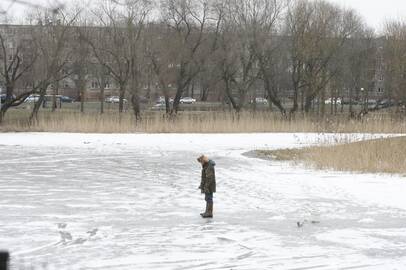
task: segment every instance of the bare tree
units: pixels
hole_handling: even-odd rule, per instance
[[[263,83],[270,104],[274,104],[284,116],[286,111],[282,104],[278,91],[278,87],[281,80],[281,75],[286,68],[284,60],[284,46],[286,43],[286,39],[282,37],[279,28],[280,23],[284,11],[287,6],[287,1],[277,0],[270,1],[268,0],[262,0],[258,1],[249,1],[248,12],[248,18],[251,24],[252,33],[251,42],[257,61],[259,68],[259,76]]]
[[[45,95],[47,90],[52,83],[56,81],[60,81],[70,75],[71,71],[69,65],[73,52],[71,47],[69,47],[69,40],[72,35],[72,26],[80,12],[68,16],[62,12],[57,15],[59,16],[48,17],[46,13],[39,12],[39,14],[45,17],[46,24],[37,26],[36,25],[34,33],[37,38],[36,41],[36,45],[39,50],[38,62],[37,60],[33,69],[32,83],[32,92],[40,94],[39,100],[34,106],[30,118],[30,122],[37,118],[38,112],[44,101]]]
[[[95,56],[100,64],[106,68],[114,79],[119,88],[119,113],[122,113],[124,109],[124,99],[129,79],[130,71],[130,61],[127,56],[127,52],[124,47],[127,38],[123,27],[124,23],[121,18],[117,9],[120,8],[112,1],[105,1],[100,10],[95,11],[96,17],[101,26],[95,30],[87,40],[92,49]]]
[[[256,63],[257,59],[253,40],[254,40],[256,20],[258,19],[257,10],[258,6],[256,1],[231,0],[226,2],[221,34],[221,45],[223,57],[221,65],[222,67],[222,74],[226,95],[235,111],[240,112],[243,108],[246,102],[246,97],[252,86],[258,78],[258,69]]]
[[[161,24],[165,25],[169,28],[166,34],[172,36],[169,50],[173,62],[169,63],[167,66],[161,65],[159,69],[154,68],[158,77],[163,76],[173,71],[176,87],[176,92],[171,113],[176,114],[179,108],[180,100],[183,94],[200,72],[205,60],[202,49],[207,39],[205,31],[212,20],[209,16],[210,12],[210,8],[209,1],[205,0],[163,0],[160,8],[161,16]],[[172,69],[170,72],[163,69]],[[158,61],[161,59],[154,58]]]
[[[362,98],[360,89],[369,87],[374,78],[375,73],[376,53],[376,40],[372,29],[370,29],[365,26],[352,35],[351,39],[347,40],[335,62],[334,65],[337,65],[338,69],[337,75],[333,80],[334,84],[337,85],[336,91],[329,96],[333,102],[331,102],[331,113],[336,112],[337,110],[337,98],[341,97],[341,109],[343,110],[344,103],[349,105],[348,110],[350,116],[354,117],[355,115],[354,105]]]
[[[77,19],[76,19],[72,28],[72,38],[70,42],[72,49],[75,52],[72,56],[72,72],[71,77],[72,77],[76,87],[80,101],[80,110],[83,114],[86,98],[86,92],[88,80],[90,73],[90,65],[92,53],[92,50],[87,41],[93,29],[87,25],[87,14],[82,12],[81,12]]]
[[[19,106],[29,95],[33,93],[33,89],[27,88],[20,84],[20,85],[27,90],[16,94],[16,88],[28,73],[35,63],[38,57],[38,48],[33,41],[35,37],[30,34],[31,27],[27,26],[26,31],[23,35],[7,34],[10,29],[12,34],[13,32],[12,26],[5,26],[0,31],[0,58],[1,64],[0,73],[0,77],[4,84],[5,88],[5,102],[2,104],[0,112],[0,123],[1,123],[6,113],[10,107]]]
[[[305,112],[309,112],[313,101],[317,97],[322,100],[321,105],[324,106],[325,92],[327,86],[335,75],[335,70],[331,68],[331,63],[345,43],[360,26],[360,21],[357,15],[351,10],[342,9],[336,6],[323,1],[318,1],[312,2],[299,0],[288,11],[286,27],[288,34],[291,39],[291,46],[292,78],[294,94],[294,104],[291,112],[295,112],[298,108],[298,99],[300,91],[302,108]]]
[[[393,22],[388,22],[385,28],[386,40],[385,48],[385,53],[384,53],[386,61],[385,68],[386,88],[391,90],[390,96],[396,100],[397,104],[406,104],[406,91],[405,93],[406,85],[406,21],[391,21]]]
[[[132,106],[136,120],[141,120],[141,111],[139,91],[143,83],[142,79],[143,77],[143,71],[148,70],[143,68],[147,66],[146,49],[143,35],[147,17],[151,9],[151,7],[148,1],[140,0],[133,0],[131,1],[127,1],[126,6],[127,13],[126,14],[126,23],[128,39],[128,54],[130,62],[130,89]]]
[[[123,112],[124,106],[124,98],[129,87],[131,91],[131,100],[136,118],[139,119],[140,115],[140,109],[138,93],[141,62],[144,53],[139,49],[142,47],[141,36],[147,16],[150,10],[148,1],[142,0],[136,0],[126,1],[125,5],[117,4],[115,1],[111,0],[105,2],[95,15],[100,25],[96,32],[88,41],[94,53],[100,64],[106,68],[117,83],[119,87],[119,113]]]

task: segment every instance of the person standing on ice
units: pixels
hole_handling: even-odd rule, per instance
[[[205,194],[206,208],[205,212],[200,214],[204,218],[213,218],[213,195],[216,191],[215,169],[214,168],[216,164],[213,160],[210,160],[207,156],[203,155],[196,160],[202,165],[201,182],[199,188],[202,191],[200,192]]]

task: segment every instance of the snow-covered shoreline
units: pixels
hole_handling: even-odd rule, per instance
[[[32,132],[22,133],[0,133],[0,145],[39,146],[78,147],[98,146],[100,147],[107,146],[149,147],[159,146],[177,150],[184,149],[189,150],[207,147],[211,149],[215,147],[222,149],[233,147],[239,147],[248,149],[250,147],[268,147],[273,148],[291,144],[293,143],[299,145],[317,144],[325,142],[354,141],[395,136],[402,136],[399,134],[382,134],[342,133],[338,134],[334,133],[246,133],[212,134],[197,133],[187,134],[165,133],[149,134],[145,133],[125,134],[75,133],[50,133]]]

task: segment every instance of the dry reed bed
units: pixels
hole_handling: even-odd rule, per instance
[[[339,171],[351,171],[369,173],[383,173],[406,174],[406,137],[391,138],[371,140],[352,143],[326,146],[321,146],[309,147],[298,149],[288,149],[265,151],[255,151],[259,157],[271,158],[278,160],[290,160],[296,162],[302,162],[306,165],[318,169],[331,169]]]
[[[372,115],[362,121],[350,120],[346,117],[323,118],[298,116],[294,119],[287,120],[276,113],[242,113],[238,115],[233,113],[223,112],[183,112],[174,118],[165,117],[162,113],[152,113],[144,115],[143,120],[137,122],[131,114],[108,114],[86,113],[58,112],[54,113],[44,112],[39,115],[39,119],[34,125],[29,125],[25,117],[9,117],[0,127],[1,131],[59,132],[104,133],[133,133],[137,132],[156,133],[231,133],[272,132],[305,132],[372,133],[406,133],[406,121],[379,115]]]

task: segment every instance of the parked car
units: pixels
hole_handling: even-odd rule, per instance
[[[159,103],[155,104],[153,107],[152,105],[152,110],[164,110],[166,108],[165,103]]]
[[[377,106],[378,106],[378,101],[374,99],[369,99],[366,101],[366,105],[367,104],[369,108],[373,108]],[[364,103],[365,105],[365,102]]]
[[[379,103],[377,105],[379,109],[382,109],[391,107],[395,106],[395,102],[392,100],[388,99],[384,99],[377,102]]]
[[[34,103],[39,101],[40,95],[34,94],[33,94],[29,96],[24,100],[24,102],[29,103]]]
[[[105,102],[110,103],[119,103],[119,97],[117,96],[113,96],[105,98]],[[123,99],[123,102],[125,103],[129,102],[125,99]]]
[[[336,101],[336,104],[341,104],[342,101],[341,98],[338,98],[335,100],[336,99],[330,98],[325,100],[325,104],[330,104],[335,102]]]
[[[1,94],[0,97],[1,103],[5,103],[6,98],[6,94]],[[12,98],[13,100],[17,98],[16,97],[15,95],[12,95]]]
[[[139,102],[143,104],[148,104],[150,100],[146,97],[144,96],[139,96]]]
[[[181,98],[180,101],[181,104],[192,104],[196,102],[196,99],[195,99],[191,97],[183,97],[185,98]]]
[[[356,99],[352,98],[354,99],[347,98],[343,98],[341,102],[341,104],[346,105],[358,105],[359,103]]]
[[[106,103],[114,103],[114,100],[119,97],[111,96],[110,97],[106,97],[105,100]]]
[[[74,99],[68,96],[60,96],[60,101],[64,103],[73,103],[74,101]]]
[[[162,103],[165,104],[165,97],[161,96],[156,100],[157,105],[158,104]],[[173,98],[169,98],[169,103],[173,103],[174,99]]]
[[[266,98],[258,97],[257,98],[256,97],[254,101],[254,99],[250,101],[251,104],[255,104],[253,103],[257,104],[266,105],[268,104],[268,100]]]

